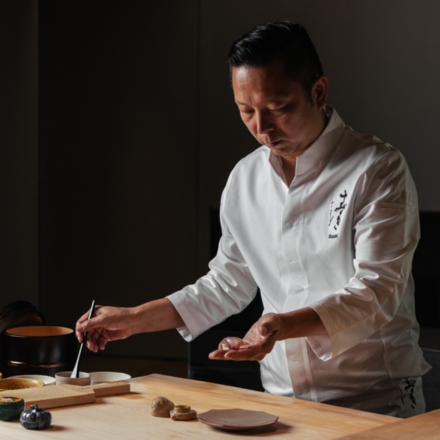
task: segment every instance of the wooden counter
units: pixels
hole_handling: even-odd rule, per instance
[[[193,439],[197,440],[236,439],[249,436],[276,439],[335,439],[360,434],[365,431],[374,432],[384,429],[394,433],[394,428],[407,422],[396,418],[278,396],[210,383],[153,374],[148,376],[131,379],[131,394],[99,398],[96,403],[52,409],[52,428],[44,431],[26,431],[18,422],[0,422],[1,437],[11,439],[95,439]],[[236,432],[219,430],[197,421],[183,422],[173,421],[168,418],[158,418],[150,415],[150,403],[156,396],[165,396],[177,404],[188,404],[199,413],[212,409],[222,409],[239,408],[263,411],[279,416],[278,422],[274,425],[249,431]]]
[[[440,440],[440,409],[431,412],[399,421],[397,424],[378,427],[359,433],[343,437],[341,440],[423,440]]]

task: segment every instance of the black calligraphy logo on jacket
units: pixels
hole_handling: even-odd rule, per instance
[[[345,201],[347,197],[347,193],[345,189],[342,194],[339,194],[339,198],[337,202],[332,201],[330,205],[330,214],[328,228],[328,238],[337,238],[338,234],[337,232],[339,228],[341,222],[341,218],[344,211],[347,205]],[[339,201],[339,205],[337,204]]]

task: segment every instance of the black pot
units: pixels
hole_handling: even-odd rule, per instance
[[[2,354],[3,376],[8,377],[17,375],[32,374],[37,374],[53,376],[60,371],[68,371],[72,370],[75,363],[77,351],[77,342],[73,330],[65,327],[49,326],[26,326],[7,329],[2,335]]]

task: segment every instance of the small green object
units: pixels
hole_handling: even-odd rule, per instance
[[[5,421],[11,421],[18,420],[21,414],[24,409],[25,404],[23,399],[19,397],[0,396],[0,420]]]

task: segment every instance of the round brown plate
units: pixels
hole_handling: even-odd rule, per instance
[[[230,430],[244,430],[258,428],[271,425],[277,421],[279,417],[262,411],[256,411],[233,408],[235,409],[215,410],[211,410],[198,415],[198,419],[203,423],[207,424],[216,428]]]

